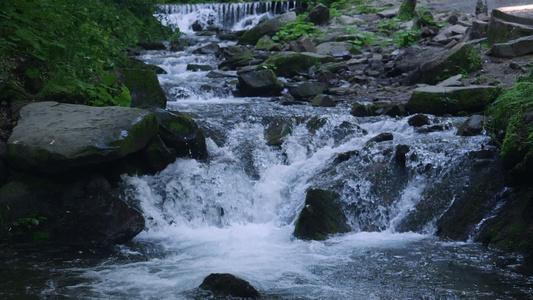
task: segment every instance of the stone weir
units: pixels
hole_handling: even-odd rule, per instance
[[[189,4],[180,4],[158,5],[159,11],[158,15],[163,23],[173,26],[174,28],[179,27],[181,31],[187,32],[194,23],[200,24],[204,28],[211,26],[220,28],[226,30],[233,30],[235,25],[241,22],[245,22],[249,18],[259,17],[266,14],[271,16],[285,13],[305,6],[305,4],[295,1],[270,1],[268,2],[221,3]]]

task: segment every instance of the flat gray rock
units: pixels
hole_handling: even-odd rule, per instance
[[[120,158],[143,148],[151,138],[157,134],[159,126],[155,115],[146,110],[134,108],[116,107],[94,107],[53,102],[38,102],[29,104],[21,109],[18,123],[8,141],[7,148],[7,154],[10,162],[16,167],[24,169],[36,169],[48,173],[67,170],[73,167],[92,165]]]

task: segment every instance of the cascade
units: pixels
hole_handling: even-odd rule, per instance
[[[296,1],[267,1],[263,2],[223,3],[158,5],[159,12],[156,15],[164,25],[170,26],[173,28],[179,28],[181,32],[190,33],[192,30],[191,26],[196,22],[202,26],[202,28],[215,27],[225,30],[240,30],[255,25],[261,20],[296,9],[303,4]]]

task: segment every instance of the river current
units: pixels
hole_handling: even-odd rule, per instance
[[[4,287],[3,295],[17,299],[23,294],[45,299],[210,299],[209,295],[197,288],[209,273],[231,273],[250,282],[267,299],[527,299],[533,296],[533,278],[523,272],[524,257],[486,249],[477,243],[443,241],[434,236],[434,220],[429,222],[418,232],[397,232],[396,225],[409,211],[413,210],[433,178],[460,167],[465,153],[477,150],[490,139],[486,136],[459,137],[454,134],[465,118],[435,117],[447,130],[420,135],[407,122],[407,118],[376,117],[356,118],[350,115],[349,103],[341,103],[335,108],[319,108],[308,105],[285,106],[269,98],[240,98],[232,95],[236,79],[234,72],[224,72],[227,77],[210,78],[207,71],[187,71],[188,63],[218,65],[215,55],[192,54],[193,50],[218,41],[214,36],[198,37],[189,32],[196,45],[179,52],[149,51],[138,57],[167,71],[158,77],[169,98],[168,109],[179,111],[193,118],[206,133],[210,158],[205,161],[179,159],[154,176],[123,176],[125,200],[141,210],[147,221],[147,228],[130,243],[116,247],[111,253],[70,252],[30,253],[31,263],[21,260],[12,264],[28,271],[20,277],[20,285]],[[325,241],[304,241],[293,238],[294,223],[304,203],[306,190],[312,187],[334,190],[341,195],[352,231],[345,234],[332,236]],[[411,145],[410,154],[416,153],[417,159],[406,161],[406,174],[401,184],[394,182],[396,174],[387,175],[390,181],[379,186],[367,177],[370,165],[389,165],[390,156],[386,151],[402,144]],[[286,122],[293,128],[280,146],[267,146],[264,131],[272,122]],[[368,144],[369,139],[383,132],[393,133],[394,140]],[[334,158],[351,151],[357,151],[360,155],[339,163]],[[310,121],[321,119],[323,126],[311,129]]]

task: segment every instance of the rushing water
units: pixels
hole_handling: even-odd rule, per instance
[[[455,136],[456,128],[465,118],[436,118],[447,130],[425,134],[416,133],[405,118],[375,117],[357,119],[350,115],[348,103],[332,108],[318,108],[305,105],[285,106],[265,98],[234,98],[230,90],[234,88],[235,73],[226,73],[228,77],[213,79],[206,76],[207,72],[186,71],[188,63],[216,64],[215,56],[192,54],[192,50],[212,42],[212,38],[198,37],[198,45],[181,52],[148,52],[140,58],[169,72],[159,78],[169,98],[168,108],[193,116],[206,133],[210,158],[206,161],[179,159],[154,176],[124,177],[125,199],[140,209],[147,219],[147,228],[130,243],[117,247],[112,253],[98,254],[84,252],[14,253],[7,266],[19,277],[10,286],[1,285],[0,298],[21,299],[27,294],[46,299],[205,299],[210,296],[196,288],[209,273],[230,273],[247,280],[258,289],[265,299],[527,299],[533,296],[533,279],[523,272],[524,258],[487,250],[474,243],[440,241],[434,237],[433,220],[419,233],[397,233],[395,227],[417,203],[434,180],[464,166],[465,153],[477,150],[490,139],[482,136],[464,138]],[[340,194],[353,232],[334,236],[325,241],[303,241],[293,238],[294,222],[303,205],[306,190],[311,187],[333,190]],[[293,129],[279,147],[267,146],[264,129],[274,122],[287,122]],[[405,168],[396,168],[389,151],[402,144],[410,145],[409,155],[417,157],[407,160]],[[394,140],[380,143],[368,143],[369,139],[383,132],[393,133]],[[335,158],[350,150],[359,154],[340,162]],[[309,125],[318,118],[324,126],[317,128]]]

